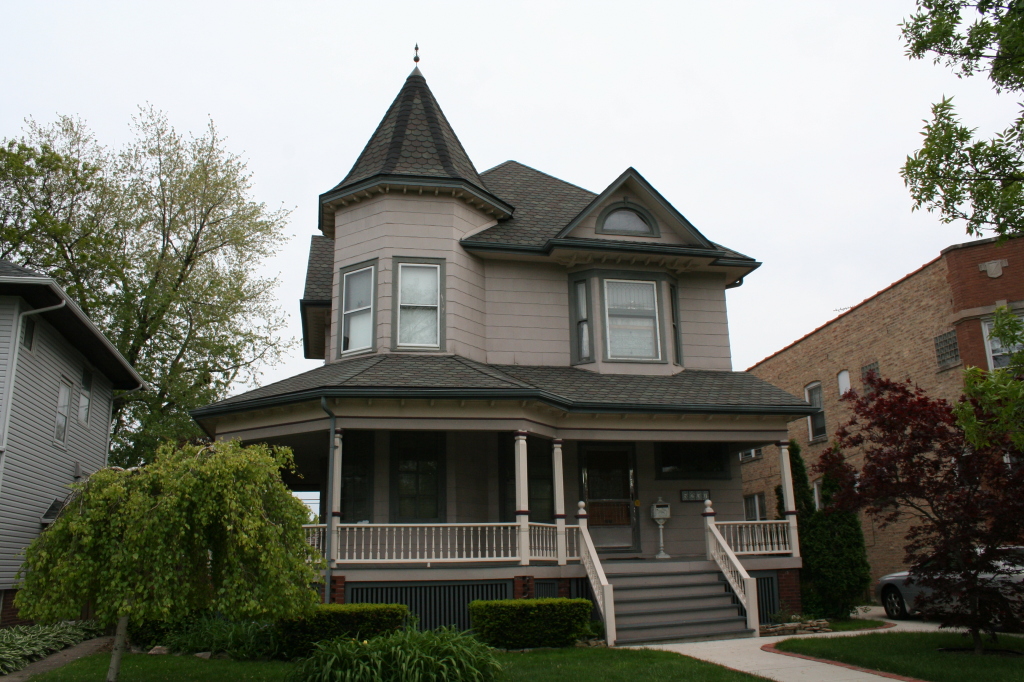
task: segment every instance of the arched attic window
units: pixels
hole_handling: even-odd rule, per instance
[[[607,206],[598,217],[596,229],[597,234],[613,234],[617,235],[659,237],[660,233],[657,221],[651,213],[638,204],[626,200]]]

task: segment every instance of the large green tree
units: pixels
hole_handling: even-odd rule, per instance
[[[961,121],[950,98],[945,98],[932,107],[932,119],[925,124],[923,146],[908,158],[901,172],[914,200],[914,208],[937,212],[942,222],[964,221],[968,233],[979,236],[990,232],[1003,237],[1024,235],[1024,111],[1000,133],[986,139]],[[929,56],[952,69],[960,77],[983,76],[989,79],[997,91],[1017,95],[1024,91],[1024,2],[1013,0],[999,2],[987,0],[917,0],[917,11],[901,25],[909,57],[919,59]]]
[[[178,440],[200,435],[187,410],[223,398],[233,383],[253,381],[262,367],[278,362],[287,345],[280,337],[285,323],[272,295],[277,280],[256,275],[259,265],[281,242],[288,211],[270,209],[252,198],[252,179],[243,160],[229,151],[212,122],[200,136],[186,136],[173,129],[164,113],[144,107],[132,121],[133,140],[116,151],[100,145],[80,120],[63,116],[50,126],[29,122],[22,137],[0,142],[0,256],[51,276],[62,285],[149,383],[153,390],[116,395],[113,413],[112,461],[127,465],[141,462],[164,439]]]
[[[102,623],[117,624],[116,647],[108,680],[115,680],[129,620],[163,620],[199,609],[211,609],[234,618],[295,618],[313,609],[318,597],[310,585],[320,580],[317,569],[324,561],[306,541],[302,526],[308,519],[308,509],[282,484],[280,470],[291,466],[291,452],[260,445],[243,447],[237,442],[220,442],[208,445],[161,446],[151,463],[131,469],[105,468],[73,487],[73,495],[54,523],[27,548],[22,571],[24,579],[15,601],[22,615],[43,622],[77,618],[88,605]]]

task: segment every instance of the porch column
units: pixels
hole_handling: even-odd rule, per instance
[[[789,531],[792,556],[799,557],[800,553],[797,523],[797,512],[795,508],[795,499],[788,441],[779,441],[778,446],[780,454],[781,485],[783,495],[784,515],[789,524]]]
[[[332,539],[332,549],[334,556],[328,558],[329,562],[337,559],[340,554],[338,544],[338,527],[341,517],[341,503],[342,489],[343,429],[335,427],[333,438],[333,456],[331,460],[331,468],[329,481],[330,491],[330,509],[327,529]]]
[[[520,561],[520,565],[529,565],[530,561],[529,497],[528,486],[527,431],[515,431],[515,468],[516,516],[519,528],[518,533]]]
[[[563,469],[562,456],[562,440],[557,438],[552,441],[552,460],[554,495],[554,515],[556,526],[556,537],[558,565],[565,565],[567,561],[567,556],[564,497]]]

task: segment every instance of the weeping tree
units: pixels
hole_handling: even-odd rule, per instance
[[[23,615],[43,623],[78,618],[87,606],[103,624],[116,625],[115,645],[107,681],[116,682],[130,621],[163,620],[199,609],[210,609],[235,618],[295,618],[306,614],[319,601],[311,585],[318,581],[322,558],[306,541],[302,527],[308,518],[308,510],[281,482],[280,469],[293,466],[290,451],[261,445],[243,447],[237,442],[222,442],[206,445],[162,446],[149,464],[133,469],[105,468],[78,484],[55,522],[27,548],[16,603]]]

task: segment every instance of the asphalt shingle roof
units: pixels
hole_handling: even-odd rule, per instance
[[[0,276],[5,277],[18,277],[35,278],[48,277],[48,276],[28,269],[6,260],[0,260]]]
[[[335,189],[347,186],[377,175],[407,175],[411,176],[464,179],[483,189],[487,189],[417,67],[409,77],[349,173]]]
[[[515,161],[510,160],[484,172],[482,177],[488,188],[498,197],[515,207],[514,216],[472,236],[471,241],[530,246],[544,246],[548,240],[554,237],[574,218],[596,198],[596,194]]]
[[[315,235],[311,239],[303,300],[329,301],[332,297],[333,277],[334,240],[325,236]]]
[[[633,407],[726,409],[733,408],[793,411],[809,407],[804,401],[746,372],[685,370],[672,376],[652,376],[600,374],[572,367],[548,366],[488,365],[457,356],[421,356],[390,354],[379,354],[330,363],[305,373],[230,398],[197,411],[197,415],[243,406],[253,401],[288,401],[289,397],[323,389],[351,389],[353,395],[367,394],[364,389],[384,389],[396,392],[426,389],[464,391],[467,398],[484,389],[489,397],[500,399],[502,391],[509,391],[509,398],[519,398],[530,393],[543,394],[556,402],[599,407],[628,405]]]

